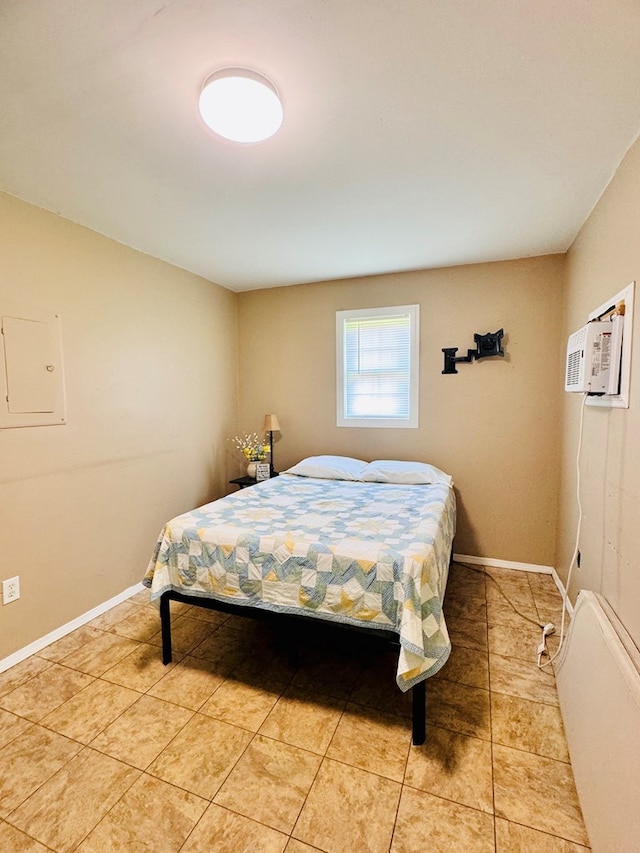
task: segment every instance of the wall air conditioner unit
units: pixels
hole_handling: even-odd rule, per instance
[[[610,319],[602,321],[592,321],[570,336],[568,340],[565,375],[565,391],[586,393],[600,395],[615,395],[619,393],[622,344],[623,316],[613,315]]]

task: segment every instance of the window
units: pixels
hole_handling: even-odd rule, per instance
[[[337,426],[371,427],[418,428],[418,365],[419,343],[419,305],[410,305],[353,311],[339,311],[336,315],[337,369]]]

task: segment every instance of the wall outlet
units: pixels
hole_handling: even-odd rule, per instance
[[[2,581],[2,602],[4,606],[20,598],[20,591],[19,576],[15,576],[15,577]]]

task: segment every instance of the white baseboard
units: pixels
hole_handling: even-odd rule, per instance
[[[554,567],[542,565],[533,564],[467,555],[453,553],[453,561],[467,564],[531,572],[549,574],[551,575],[563,599],[566,599],[566,608],[570,616],[573,616],[574,609],[570,601],[566,595],[566,590]]]
[[[453,561],[470,563],[471,564],[499,568],[510,569],[548,574],[552,574],[554,570],[552,566],[539,565],[498,559],[473,556],[453,553]]]
[[[99,605],[87,612],[10,655],[0,661],[0,673],[19,663],[49,645],[58,640],[141,591],[145,588],[142,583],[138,583]]]

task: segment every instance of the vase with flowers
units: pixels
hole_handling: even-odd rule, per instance
[[[269,451],[269,445],[264,438],[261,440],[257,433],[247,433],[247,434],[235,436],[231,441],[235,446],[244,456],[247,462],[247,476],[255,479],[256,475],[256,466],[258,462],[262,462],[267,458]]]

